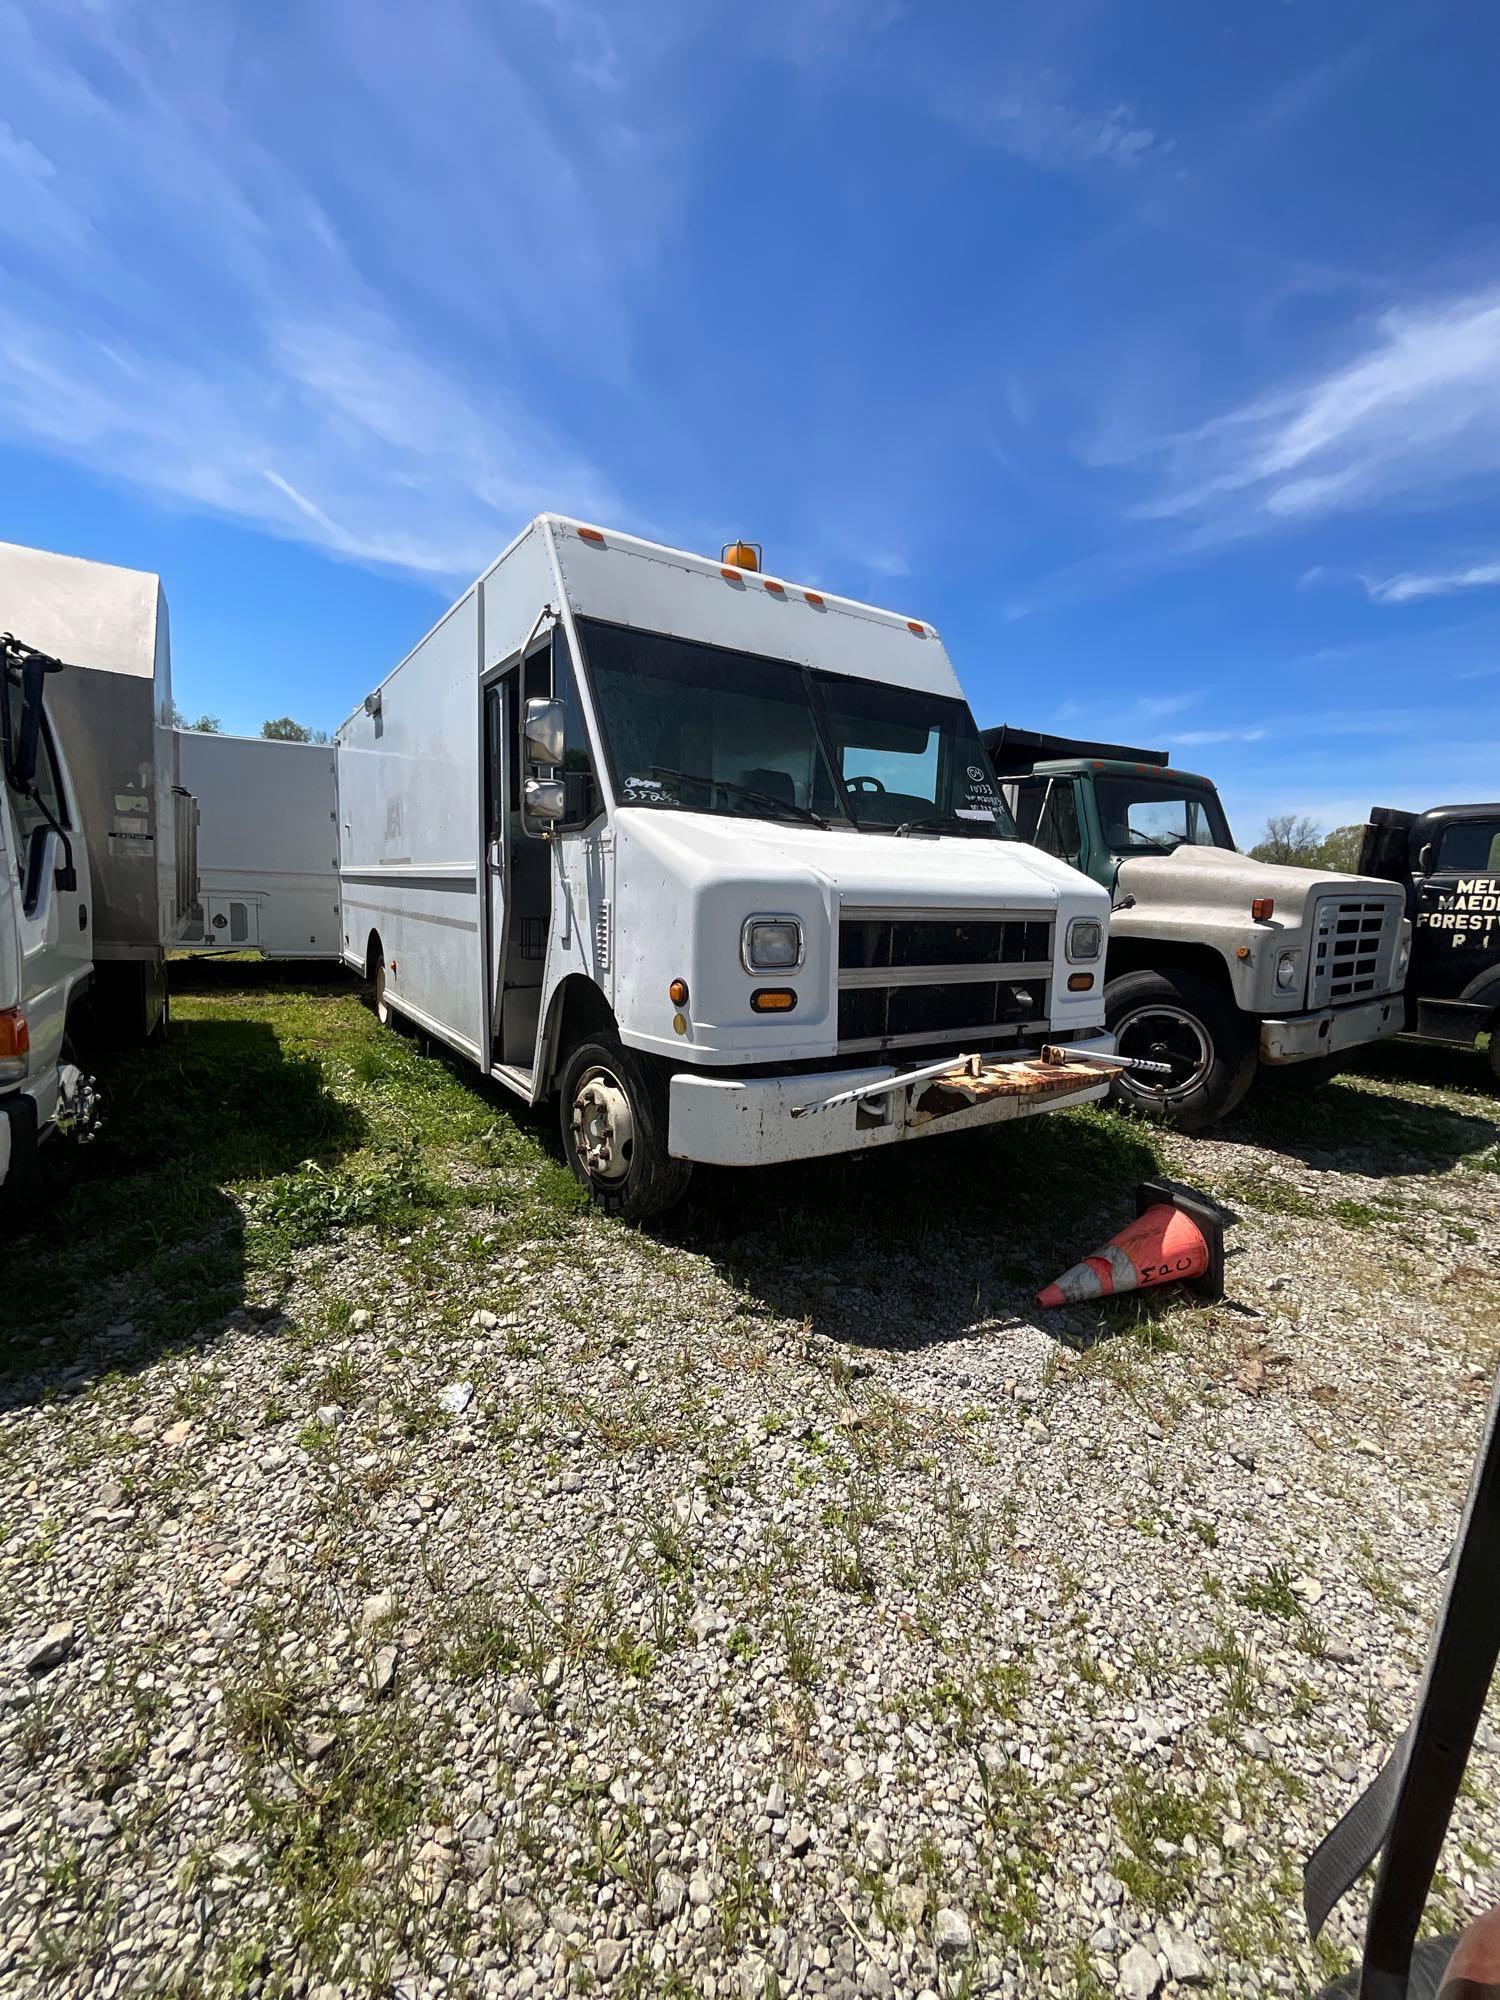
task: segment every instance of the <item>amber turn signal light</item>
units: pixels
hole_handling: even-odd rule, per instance
[[[1070,975],[1068,979],[1068,990],[1075,992],[1084,992],[1092,989],[1094,982],[1094,975],[1090,973],[1077,972]]]
[[[752,1010],[758,1012],[791,1011],[796,1006],[796,994],[793,990],[761,988],[754,991],[751,996],[750,1003]]]
[[[680,1008],[686,1005],[689,997],[689,990],[686,982],[678,977],[670,983],[668,991],[669,998],[675,1007]]]
[[[1253,899],[1251,907],[1252,920],[1259,921],[1267,921],[1273,916],[1275,907],[1274,898],[1267,897]]]

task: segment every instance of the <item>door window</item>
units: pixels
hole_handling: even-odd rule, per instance
[[[1015,783],[1015,813],[1021,838],[1055,857],[1077,865],[1080,852],[1080,839],[1073,782],[1067,779],[1029,779]]]
[[[1491,820],[1452,824],[1443,831],[1433,872],[1460,875],[1500,874],[1500,821]]]

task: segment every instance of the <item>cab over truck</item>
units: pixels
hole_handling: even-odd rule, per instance
[[[0,627],[66,666],[47,681],[47,736],[70,772],[75,801],[75,845],[85,851],[91,883],[86,913],[93,971],[82,1012],[88,1038],[100,1045],[131,1046],[159,1034],[167,1016],[166,952],[184,937],[197,915],[196,806],[181,784],[172,718],[170,639],[166,599],[157,575],[0,542]]]
[[[1401,893],[1387,882],[1259,862],[1237,852],[1213,782],[1170,767],[1164,752],[1047,736],[1002,725],[983,734],[1001,790],[1024,839],[1083,870],[1111,892],[1112,910],[1105,982],[1106,1021],[1123,1056],[1149,1058],[1170,1073],[1123,1070],[1111,1087],[1116,1100],[1183,1131],[1197,1129],[1232,1112],[1264,1069],[1310,1080],[1330,1075],[1348,1049],[1399,1032],[1411,936]]]
[[[1399,885],[1415,929],[1405,996],[1404,1032],[1420,1039],[1472,1047],[1480,1035],[1489,1033],[1488,1060],[1492,1078],[1500,1085],[1500,803],[1439,806],[1420,813],[1375,807],[1365,828],[1361,854],[1361,871]]]
[[[78,798],[46,714],[46,694],[66,667],[6,634],[0,635],[0,1202],[8,1210],[67,1180],[78,1145],[91,1137],[97,1120],[97,1092],[74,1060],[71,1035],[92,974],[91,885],[86,845],[74,835],[79,823]]]
[[[598,1205],[626,1216],[650,1215],[678,1198],[695,1162],[732,1166],[832,1155],[981,1126],[1103,1096],[1112,1072],[1100,986],[1109,898],[1097,885],[1014,837],[952,666],[933,627],[762,574],[748,546],[706,559],[550,515],[534,520],[336,733],[342,957],[372,981],[377,1012],[415,1022],[527,1101],[557,1099],[565,1155]]]

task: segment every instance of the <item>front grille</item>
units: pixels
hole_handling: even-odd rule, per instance
[[[962,912],[844,910],[839,931],[838,1037],[841,1051],[871,1050],[936,1041],[995,1043],[1047,1028],[1053,935],[1052,918],[1029,912],[974,915]]]
[[[1318,900],[1313,923],[1310,1001],[1313,1006],[1338,1005],[1388,990],[1395,935],[1400,913],[1399,904],[1390,898],[1323,898]]]
[[[1052,925],[1047,918],[961,919],[899,919],[871,914],[845,914],[839,928],[839,970],[885,967],[901,968],[1040,963],[1050,962]]]

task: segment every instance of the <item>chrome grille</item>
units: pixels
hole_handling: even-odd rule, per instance
[[[1311,1006],[1336,1006],[1388,991],[1395,939],[1400,917],[1400,903],[1386,897],[1338,898],[1324,896],[1317,901],[1312,931],[1309,999]]]
[[[989,1045],[1048,1027],[1054,925],[1049,914],[1032,911],[984,912],[844,908],[840,918],[838,1032],[840,1050],[864,1051],[940,1042],[979,1042]]]

